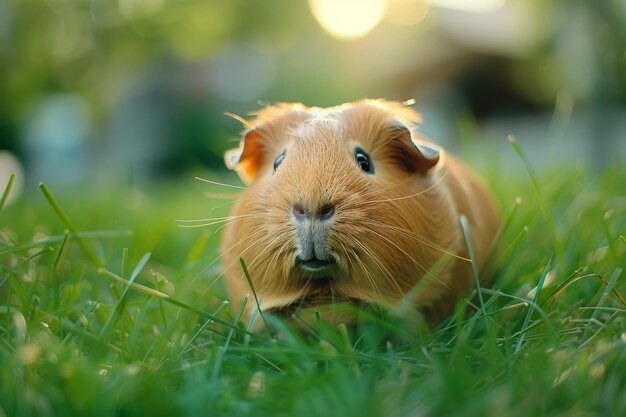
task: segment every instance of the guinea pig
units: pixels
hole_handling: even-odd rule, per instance
[[[417,135],[415,126],[422,120],[416,112],[402,103],[367,99],[330,108],[321,108],[285,103],[268,106],[254,113],[255,119],[248,122],[239,147],[225,153],[226,166],[237,171],[247,187],[241,194],[224,229],[221,252],[227,288],[235,309],[252,290],[238,259],[244,260],[260,306],[250,296],[245,309],[248,316],[256,309],[281,314],[293,313],[295,309],[317,309],[329,304],[343,302],[356,306],[373,304],[392,307],[409,296],[412,310],[435,323],[451,313],[460,297],[467,295],[476,281],[460,217],[466,216],[476,271],[484,267],[490,247],[499,227],[499,216],[489,192],[473,172],[445,151]]]

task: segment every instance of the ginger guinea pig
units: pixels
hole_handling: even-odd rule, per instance
[[[421,119],[417,113],[399,103],[380,100],[364,100],[327,109],[307,107],[301,104],[280,104],[267,107],[255,113],[256,119],[248,123],[239,148],[226,152],[225,159],[229,168],[235,169],[247,185],[236,204],[224,232],[221,250],[227,288],[235,308],[252,292],[239,261],[244,259],[263,311],[290,313],[297,309],[319,308],[332,303],[394,305],[410,293],[415,312],[434,323],[452,312],[457,300],[473,288],[474,276],[459,216],[466,215],[477,269],[484,266],[488,252],[499,226],[499,216],[487,190],[470,170],[443,150],[417,136],[413,128]],[[245,305],[248,315],[258,307],[252,296]],[[419,284],[419,291],[409,292]]]

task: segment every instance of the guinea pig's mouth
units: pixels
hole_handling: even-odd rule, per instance
[[[322,278],[327,275],[330,270],[334,268],[337,262],[332,256],[327,259],[323,259],[313,258],[305,260],[298,255],[295,258],[295,265],[300,269],[313,277]]]

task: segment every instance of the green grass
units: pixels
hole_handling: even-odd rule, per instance
[[[322,322],[309,326],[263,317],[279,334],[250,333],[227,302],[218,261],[219,224],[202,229],[178,228],[174,219],[226,216],[231,201],[203,197],[203,191],[227,193],[217,185],[188,182],[143,190],[116,183],[112,189],[64,190],[41,186],[10,205],[0,206],[0,416],[143,415],[329,416],[333,415],[438,416],[617,416],[626,414],[626,285],[622,269],[626,264],[626,168],[617,164],[600,173],[589,173],[582,164],[563,164],[547,170],[525,170],[521,161],[515,171],[499,170],[486,175],[502,209],[505,226],[500,234],[496,283],[460,303],[456,314],[432,331],[424,331],[409,317],[375,316],[355,327],[335,326]],[[465,314],[469,302],[475,305],[474,313]]]

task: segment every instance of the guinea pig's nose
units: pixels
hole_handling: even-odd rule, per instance
[[[293,206],[293,214],[297,221],[304,221],[307,216],[307,210],[301,205],[297,204]]]
[[[331,204],[327,204],[322,206],[318,212],[319,213],[319,217],[323,220],[329,220],[334,216],[335,210],[335,206]]]
[[[335,206],[332,204],[326,204],[322,205],[319,209],[315,210],[311,210],[300,204],[295,204],[293,207],[293,215],[297,221],[303,221],[307,218],[317,218],[324,221],[330,220],[333,218],[335,211]]]

